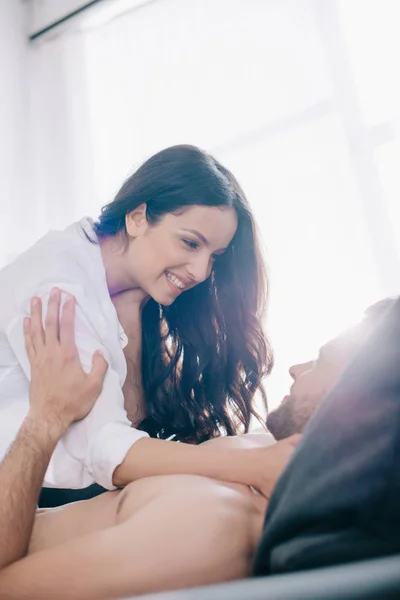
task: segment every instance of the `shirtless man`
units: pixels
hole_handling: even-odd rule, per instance
[[[35,511],[40,482],[56,443],[71,422],[87,414],[99,393],[107,366],[100,357],[95,357],[93,371],[89,376],[82,371],[74,342],[73,325],[73,298],[65,304],[59,326],[60,294],[49,302],[45,331],[43,330],[40,303],[34,303],[25,331],[27,350],[31,366],[31,410],[17,439],[0,467],[2,495],[0,518],[2,533],[14,548],[10,553],[6,542],[0,545],[0,599],[99,599],[200,585],[244,577],[251,574],[252,559],[260,534],[269,495],[293,452],[298,436],[266,448],[264,435],[248,435],[213,440],[205,444],[219,444],[222,454],[228,446],[230,458],[234,449],[248,448],[248,472],[261,469],[250,460],[262,460],[263,476],[261,494],[245,486],[191,475],[175,475],[141,478],[122,489],[106,493],[93,499],[53,509]],[[23,463],[23,453],[28,445],[31,459]],[[68,402],[74,396],[79,399],[70,409]],[[25,553],[29,541],[28,556],[19,560]],[[10,503],[6,494],[11,493],[14,500]],[[38,461],[40,469],[33,469]]]
[[[157,476],[140,479],[128,485],[124,490],[109,492],[93,499],[55,509],[38,511],[27,557],[0,571],[0,599],[19,598],[100,599],[208,584],[245,577],[251,574],[253,555],[259,539],[269,496],[279,475],[290,458],[298,437],[291,437],[269,447],[268,480],[261,495],[247,487],[190,475]],[[319,360],[291,370],[294,381],[290,394],[278,409],[271,414],[268,421],[275,436],[279,437],[300,431],[326,391],[330,389],[352,354],[372,328],[381,309],[368,312],[363,323],[323,348]],[[223,453],[224,448],[265,445],[264,435],[255,434],[213,440],[205,444],[219,444]],[[32,330],[41,329],[41,320],[32,315]],[[289,421],[286,431],[278,428]],[[46,373],[46,365],[43,361],[41,370]]]

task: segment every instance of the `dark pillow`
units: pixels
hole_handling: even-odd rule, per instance
[[[336,386],[327,396],[309,423],[293,458],[277,484],[269,504],[261,541],[255,557],[254,570],[256,575],[292,571],[342,563],[400,552],[400,300],[381,317],[374,330],[343,374]]]

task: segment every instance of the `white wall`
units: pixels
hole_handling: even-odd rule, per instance
[[[21,237],[29,236],[29,224],[34,211],[30,203],[30,178],[29,169],[28,84],[28,44],[26,34],[25,3],[20,0],[0,0],[0,196],[0,265],[21,246]]]
[[[75,127],[85,140],[84,124],[80,123],[78,111],[69,103],[69,116],[72,127],[67,127],[64,97],[67,89],[76,89],[79,73],[75,61],[70,80],[66,80],[66,64],[70,61],[69,47],[56,39],[52,43],[53,51],[42,60],[43,44],[39,41],[32,44],[28,39],[32,25],[32,8],[46,7],[32,0],[0,0],[0,267],[28,247],[51,227],[63,226],[74,219],[73,204],[81,199],[75,192],[77,186],[85,196],[86,189],[76,170],[69,165],[75,154],[71,139]],[[79,164],[84,172],[82,160]],[[64,3],[58,2],[59,9]]]
[[[59,20],[84,6],[88,2],[83,0],[29,0],[29,16],[28,31],[30,36],[45,28],[51,24]]]
[[[29,13],[28,32],[29,36],[36,34],[49,26],[80,9],[88,4],[88,0],[26,0]],[[90,7],[90,11],[84,11],[85,20],[90,12],[90,27],[94,24],[106,21],[111,17],[119,15],[135,6],[142,5],[152,0],[99,0],[95,6]]]

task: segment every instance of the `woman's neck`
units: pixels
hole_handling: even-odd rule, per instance
[[[124,242],[119,235],[103,238],[100,242],[101,253],[106,275],[106,279],[109,292],[112,298],[128,291],[131,303],[136,305],[141,310],[148,299],[148,295],[143,290],[134,280],[131,273],[127,273],[126,266],[126,259],[124,249]]]

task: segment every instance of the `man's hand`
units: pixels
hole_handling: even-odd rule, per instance
[[[24,332],[26,348],[31,367],[30,400],[30,412],[55,424],[65,431],[73,421],[84,418],[90,411],[101,391],[108,364],[98,351],[94,354],[92,370],[88,374],[82,369],[74,337],[75,300],[71,295],[67,299],[60,315],[61,291],[53,288],[49,300],[44,329],[42,323],[42,307],[40,299],[33,298],[31,304],[31,316],[24,320]]]
[[[71,422],[83,418],[91,409],[101,391],[104,378],[108,367],[107,363],[99,353],[94,354],[92,371],[87,375],[82,369],[74,338],[75,299],[69,296],[60,315],[61,291],[54,289],[49,300],[44,329],[42,323],[42,309],[40,299],[34,298],[31,305],[31,316],[24,320],[24,332],[26,348],[31,367],[30,410],[7,454],[0,465],[0,569],[23,557],[28,549],[38,497],[48,465],[57,443]]]

